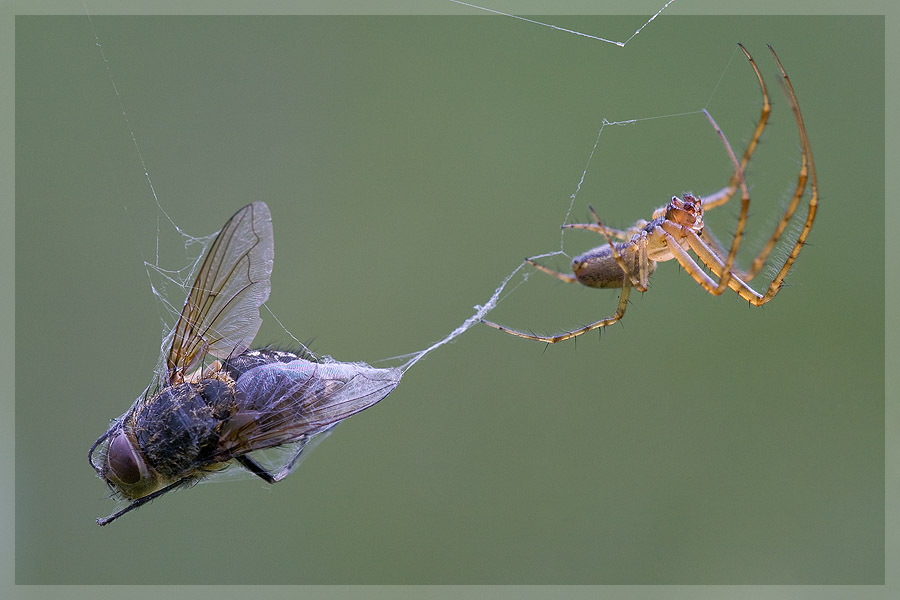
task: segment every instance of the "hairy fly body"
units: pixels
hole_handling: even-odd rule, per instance
[[[236,465],[272,484],[292,473],[309,441],[328,433],[338,422],[379,402],[399,384],[400,369],[377,369],[361,363],[319,361],[307,353],[293,353],[270,348],[248,349],[260,326],[259,307],[268,299],[274,251],[270,212],[265,204],[259,201],[241,209],[225,224],[207,253],[173,332],[156,388],[140,397],[89,449],[90,464],[116,495],[130,504],[97,522],[102,526],[172,489],[193,484],[211,474]]]

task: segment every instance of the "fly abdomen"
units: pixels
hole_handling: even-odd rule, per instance
[[[287,363],[301,359],[308,360],[311,358],[304,353],[299,354],[283,350],[279,350],[269,347],[249,350],[237,356],[228,359],[224,362],[223,367],[236,382],[244,373],[253,368],[267,364],[280,362],[281,363]]]

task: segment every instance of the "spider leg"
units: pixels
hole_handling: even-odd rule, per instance
[[[752,262],[750,267],[746,274],[748,280],[756,276],[764,265],[766,260],[783,233],[794,214],[805,191],[808,175],[807,155],[804,151],[801,155],[801,168],[794,194],[784,214],[767,242]],[[739,45],[742,51],[746,56],[758,79],[763,96],[764,105],[763,112],[767,118],[770,111],[770,104],[768,94],[760,72],[754,60],[743,46]],[[758,139],[758,135],[754,134],[754,139],[750,143],[755,146],[754,141]],[[792,100],[792,108],[796,103],[795,96]]]
[[[562,226],[565,229],[581,229],[593,231],[593,232],[603,234],[603,229],[596,224],[566,224]],[[628,231],[619,230],[610,228],[606,228],[606,232],[608,236],[620,240],[629,240],[633,234]]]
[[[788,92],[792,109],[798,129],[801,145],[801,169],[798,178],[798,183],[794,198],[785,216],[779,226],[783,229],[804,192],[808,177],[810,188],[810,196],[807,217],[795,243],[784,263],[764,294],[761,303],[765,303],[777,294],[787,274],[800,252],[808,237],[817,211],[818,201],[818,186],[814,162],[808,137],[797,98],[790,80],[780,60],[772,47],[768,46],[779,69]]]
[[[735,183],[733,190],[730,185],[721,189],[716,192],[702,197],[703,202],[705,209],[715,208],[728,202],[733,196],[737,188],[737,183]]]
[[[739,276],[745,281],[750,281],[761,271],[768,257],[787,227],[794,214],[805,191],[808,179],[808,156],[806,152],[801,152],[801,168],[794,194],[784,214],[769,239],[752,262],[750,268]],[[767,89],[756,62],[744,47],[739,44],[741,50],[747,58],[757,77],[763,98],[763,106],[758,124],[741,162],[741,170],[745,168],[757,145],[771,112],[771,106]],[[736,170],[728,186],[703,200],[706,210],[722,205],[732,197],[738,185],[739,174]],[[701,235],[706,243],[717,252],[724,262],[725,252],[711,235],[704,231]],[[796,105],[795,95],[792,99],[792,110]]]
[[[544,342],[550,344],[559,342],[574,338],[584,333],[600,328],[608,326],[618,321],[624,316],[631,287],[626,279],[621,292],[617,308],[614,314],[611,316],[588,325],[576,330],[566,332],[552,336],[540,336],[511,329],[505,327],[489,321],[483,320],[481,322],[496,329],[512,335],[528,339]]]
[[[749,210],[750,198],[744,175],[744,168],[757,144],[758,139],[771,111],[771,107],[768,94],[762,77],[754,61],[743,45],[738,44],[742,51],[748,59],[756,75],[761,88],[764,104],[754,137],[743,158],[743,163],[739,163],[724,133],[709,113],[704,108],[702,111],[712,125],[726,149],[734,167],[734,174],[731,181],[735,180],[741,191],[741,205],[739,215],[731,245],[725,259],[718,284],[715,291],[715,295],[720,295],[729,285],[729,279],[736,274],[732,270],[739,246],[742,240]],[[768,245],[761,251],[767,255],[772,250]],[[724,203],[730,196],[727,192],[719,202]],[[723,250],[715,243],[720,257]],[[707,208],[712,208],[718,204],[712,203]],[[770,243],[774,247],[774,240]]]
[[[611,236],[621,240],[626,241],[630,239],[637,234],[648,225],[647,221],[640,219],[629,228],[623,231],[607,227],[603,224],[599,216],[591,204],[588,207],[598,227],[595,231],[600,233],[604,233],[607,237]]]
[[[709,230],[707,227],[700,232],[699,236],[710,251],[714,253],[720,263],[724,264],[728,253],[724,249],[721,244]],[[755,274],[749,275],[744,271],[734,266],[732,266],[732,273],[736,275],[745,282],[751,280]],[[717,275],[720,273],[715,271]]]
[[[537,269],[558,279],[567,283],[574,283],[578,281],[573,274],[560,272],[549,268],[538,263],[527,257],[525,261]]]
[[[648,253],[648,242],[647,235],[644,231],[639,241],[638,261],[639,267],[639,282],[635,286],[639,291],[644,292],[648,290],[649,276],[651,272],[650,269],[650,263]]]
[[[703,240],[695,235],[687,235],[689,244],[699,258],[717,274],[728,272],[730,277],[738,277],[738,284],[729,286],[752,304],[758,306],[764,304],[773,298],[780,289],[787,274],[800,252],[808,237],[817,211],[818,201],[818,184],[810,144],[796,95],[789,78],[774,49],[768,46],[784,80],[800,138],[801,152],[801,166],[794,195],[786,211],[769,240],[754,260],[748,272],[742,275],[731,269],[727,260],[723,261],[723,251],[710,235],[702,235]],[[795,243],[782,266],[763,295],[757,292],[746,283],[758,274],[775,245],[785,230],[805,192],[807,182],[811,189],[807,216]],[[764,97],[764,112],[768,109],[768,97],[758,67],[747,51],[741,46],[760,82]],[[692,275],[696,280],[708,289],[698,276]],[[680,262],[684,266],[682,259],[675,253]],[[742,210],[741,220],[745,218]]]
[[[696,253],[698,258],[719,277],[725,272],[725,267],[721,258],[690,228],[680,226],[671,222],[664,222],[661,226],[666,243],[676,260],[689,275],[708,292],[713,295],[720,295],[725,289],[719,289],[719,284],[708,275],[702,268],[678,242],[676,238],[686,239],[691,249]],[[762,304],[762,296],[740,278],[739,274],[732,272],[727,281],[728,287],[735,291],[743,298],[752,304],[757,305]]]
[[[647,291],[648,287],[649,272],[649,266],[647,250],[647,237],[646,232],[641,231],[641,236],[633,240],[629,246],[637,247],[637,252],[638,274],[636,278],[632,268],[628,266],[614,243],[612,239],[615,230],[611,230],[605,226],[598,219],[596,230],[600,232],[606,239],[611,251],[613,257],[619,267],[626,276],[626,284],[629,283],[639,291],[643,293]]]
[[[619,230],[603,226],[592,206],[589,207],[595,219],[595,224],[567,224],[563,225],[563,229],[582,229],[605,235],[607,238],[611,237],[622,241],[629,240],[634,234],[634,227],[629,230]]]
[[[763,105],[757,125],[740,163],[740,169],[735,169],[728,185],[712,195],[703,198],[704,207],[708,209],[723,205],[731,199],[739,186],[740,180],[760,140],[771,113],[771,106],[766,87],[753,59],[742,45],[738,44],[742,51],[749,60],[751,65],[756,73],[761,88],[763,99]]]
[[[743,175],[743,171],[724,133],[709,113],[703,108],[704,114],[712,125],[727,151],[737,172],[740,176],[739,181],[741,192],[741,207],[730,249],[725,260],[718,284],[713,295],[719,295],[729,286],[729,279],[733,276],[732,268],[742,239],[749,209],[750,198],[748,189]]]
[[[649,223],[644,220],[639,220],[627,230],[620,230],[604,226],[599,216],[591,204],[588,207],[594,219],[595,224],[565,224],[561,227],[565,229],[569,228],[589,230],[600,234],[604,234],[604,229],[606,237],[611,237],[623,241],[629,240]]]
[[[801,159],[801,168],[794,194],[792,199],[786,211],[769,240],[756,258],[754,259],[748,272],[748,276],[752,279],[762,269],[769,254],[780,238],[794,214],[800,200],[804,194],[807,182],[809,169],[807,155],[803,153]]]

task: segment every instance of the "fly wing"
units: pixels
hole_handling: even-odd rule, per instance
[[[375,404],[385,397],[398,385],[402,372],[397,368],[379,369],[356,363],[316,363],[300,359],[287,363],[271,363],[249,370],[237,380],[235,394],[240,410],[223,427],[219,445],[225,459],[254,451],[297,442],[326,431],[341,421]]]
[[[249,347],[262,322],[258,308],[268,299],[274,255],[274,245],[270,211],[264,202],[256,202],[242,208],[227,221],[211,246],[194,282],[174,331],[172,344],[167,359],[168,384],[179,383],[185,374],[200,364],[207,352],[220,359],[239,354]]]

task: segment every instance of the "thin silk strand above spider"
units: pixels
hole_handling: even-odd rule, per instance
[[[704,199],[690,194],[672,198],[669,203],[654,211],[649,221],[639,220],[626,230],[607,228],[591,206],[594,223],[564,225],[563,228],[586,229],[601,234],[607,242],[573,258],[572,273],[563,273],[526,259],[535,268],[568,283],[580,283],[588,287],[621,289],[618,305],[614,314],[578,329],[550,336],[541,336],[511,329],[483,319],[483,323],[512,335],[548,343],[560,342],[619,321],[625,315],[630,289],[647,292],[649,279],[660,262],[675,260],[696,282],[712,295],[720,295],[727,289],[731,289],[753,306],[761,306],[775,297],[809,236],[818,207],[818,185],[810,144],[794,88],[775,50],[768,46],[783,79],[799,134],[801,155],[800,170],[793,196],[774,231],[745,272],[734,265],[748,217],[750,197],[744,174],[772,112],[769,94],[757,64],[743,45],[738,44],[756,75],[762,96],[763,104],[756,128],[742,158],[738,161],[724,134],[709,114],[704,111],[730,156],[734,169],[729,183],[718,192]],[[788,255],[767,288],[760,292],[748,284],[761,270],[794,216],[808,186],[809,200],[806,218]],[[727,251],[705,227],[703,219],[705,211],[726,204],[739,190],[741,201],[735,232]],[[706,269],[712,272],[718,279],[711,278]]]

